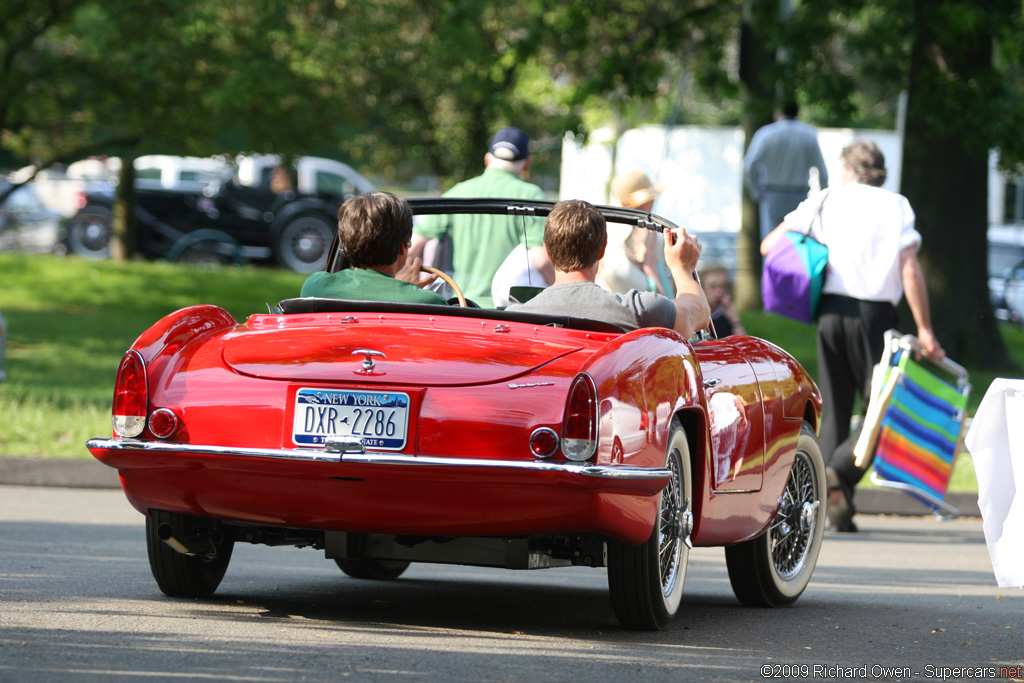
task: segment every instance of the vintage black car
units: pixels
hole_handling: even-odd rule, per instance
[[[347,198],[374,189],[371,183],[348,166],[337,161],[313,157],[299,157],[283,186],[274,184],[274,175],[282,162],[274,155],[250,155],[236,159],[208,181],[169,185],[154,182],[143,173],[136,185],[136,214],[139,226],[138,249],[145,257],[197,263],[240,263],[251,260],[273,261],[300,273],[323,269],[335,231],[338,206]],[[112,186],[86,192],[82,209],[67,221],[64,238],[68,251],[90,259],[104,259],[109,256],[115,195]]]

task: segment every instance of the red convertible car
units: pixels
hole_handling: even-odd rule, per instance
[[[767,341],[745,336],[718,339],[707,329],[690,341],[665,328],[627,331],[593,320],[484,309],[465,301],[448,306],[300,298],[286,300],[240,323],[218,306],[195,306],[172,313],[144,332],[126,353],[117,372],[113,404],[113,436],[87,442],[94,457],[118,470],[126,497],[145,518],[149,560],[158,588],[171,597],[203,597],[214,593],[227,569],[235,542],[319,548],[352,578],[396,579],[412,561],[523,569],[580,565],[607,570],[613,612],[626,629],[664,628],[679,610],[690,547],[724,545],[731,584],[741,603],[763,606],[789,605],[803,593],[814,569],[825,527],[825,472],[816,436],[822,401],[813,381],[793,357]],[[416,214],[482,212],[545,217],[551,202],[436,200],[412,201]],[[647,213],[600,206],[609,221],[659,229],[673,224]],[[327,269],[340,267],[337,251]]]

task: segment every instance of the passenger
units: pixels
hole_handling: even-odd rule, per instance
[[[349,199],[342,204],[338,213],[338,238],[352,267],[333,273],[319,271],[311,274],[302,286],[301,296],[382,301],[445,304],[446,300],[438,293],[423,288],[433,282],[437,276],[421,273],[422,259],[408,256],[413,226],[412,209],[405,200],[389,192],[375,191]]]
[[[628,330],[649,327],[662,327],[673,329],[686,338],[709,325],[710,309],[702,289],[693,277],[701,251],[698,240],[681,229],[676,233],[665,229],[665,258],[676,288],[674,300],[653,292],[631,290],[623,294],[611,293],[594,283],[598,265],[607,245],[606,220],[594,206],[582,200],[563,200],[556,204],[547,218],[544,233],[544,246],[555,269],[555,283],[526,303],[510,305],[508,309],[555,315],[569,315],[612,323]]]

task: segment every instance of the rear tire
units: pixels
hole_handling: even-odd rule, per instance
[[[670,429],[665,466],[672,470],[670,481],[659,497],[659,515],[650,538],[639,546],[617,541],[608,542],[608,581],[613,608],[623,628],[637,630],[658,630],[668,625],[678,612],[681,602],[689,550],[685,542],[692,527],[691,503],[692,497],[692,478],[688,443],[682,425],[674,420]]]
[[[109,258],[112,233],[112,213],[108,208],[95,205],[87,205],[67,222],[67,245],[70,252],[88,260],[104,260]]]
[[[767,530],[759,537],[725,549],[729,579],[736,596],[744,605],[759,607],[777,607],[791,604],[798,599],[810,581],[822,543],[826,520],[826,507],[824,498],[827,494],[824,463],[818,439],[811,427],[805,423],[802,428],[793,465],[780,508]]]
[[[159,588],[167,596],[185,598],[204,598],[213,595],[223,578],[231,558],[234,542],[228,533],[213,520],[151,509],[146,519],[146,534],[148,554],[151,570]],[[214,555],[188,555],[177,552],[161,539],[158,530],[163,524],[169,524],[174,530],[175,538],[186,538],[199,536],[209,538]]]

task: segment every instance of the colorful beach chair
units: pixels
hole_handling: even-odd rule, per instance
[[[886,350],[876,370],[873,394],[855,453],[859,467],[866,468],[873,458],[872,481],[879,486],[904,491],[930,508],[935,516],[943,518],[956,517],[960,512],[944,500],[955,459],[961,448],[968,396],[971,388],[967,371],[957,363],[947,359],[937,363],[923,357],[919,361],[913,357],[924,349],[917,338],[890,330],[886,335]]]

